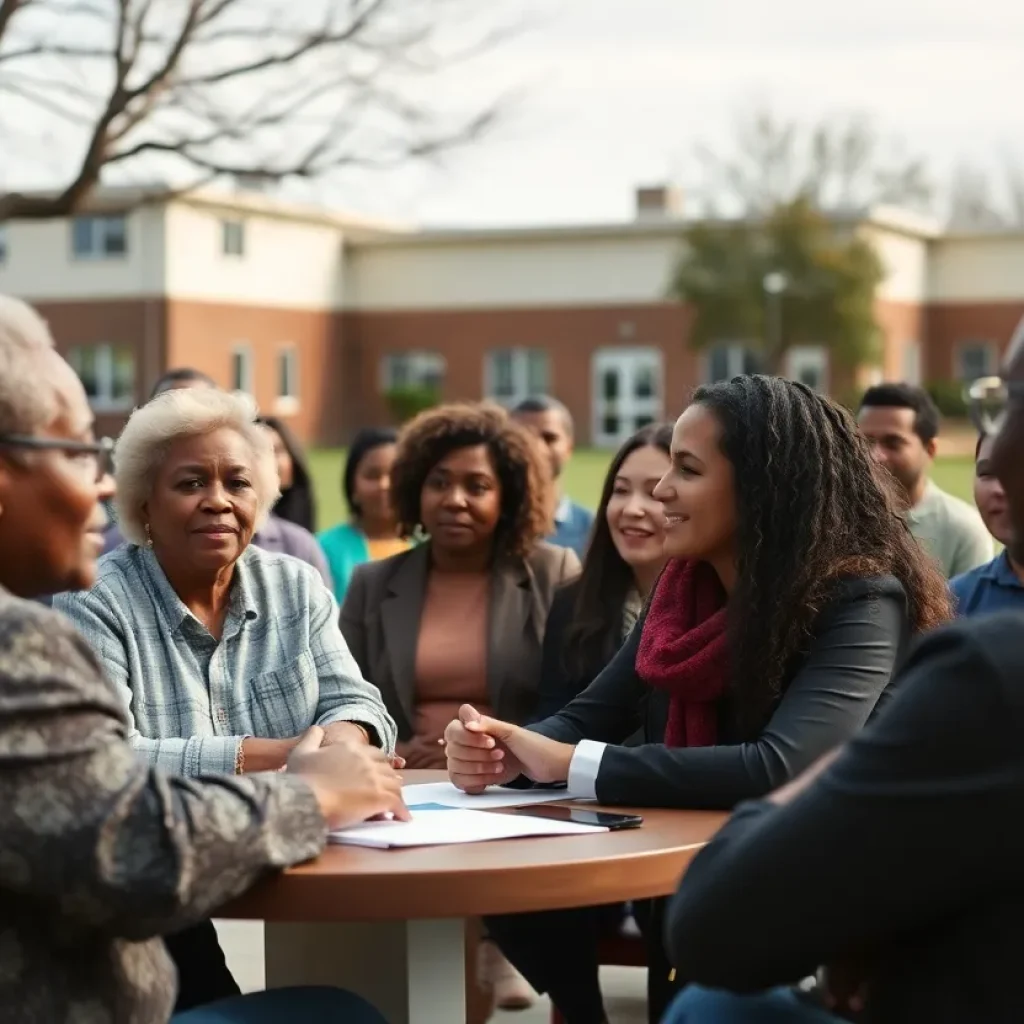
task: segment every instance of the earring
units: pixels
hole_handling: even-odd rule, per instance
[[[144,526],[146,537],[146,547],[151,549],[153,546],[153,541],[152,541],[150,525],[147,522]]]

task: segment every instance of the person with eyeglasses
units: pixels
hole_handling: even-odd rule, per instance
[[[92,439],[92,416],[82,384],[55,350],[46,323],[26,304],[0,295],[0,1020],[22,1024],[164,1024],[172,1013],[177,979],[162,937],[200,921],[270,872],[313,858],[323,850],[328,830],[388,812],[406,819],[400,779],[383,753],[357,743],[322,746],[324,730],[311,728],[288,757],[284,771],[186,778],[145,762],[132,747],[126,707],[98,658],[65,618],[28,600],[41,590],[87,589],[94,582],[104,520],[98,502],[114,496],[115,484],[107,469],[108,443]],[[265,1024],[343,1019],[347,1024],[384,1024],[382,1016],[360,998],[336,989],[287,989],[241,997],[174,1017],[174,1024]]]
[[[851,1013],[866,1024],[934,1024],[947,1021],[1004,1024],[1021,1020],[1020,972],[1024,899],[1020,867],[1024,854],[1024,615],[1007,611],[938,628],[919,643],[894,683],[897,696],[873,724],[791,783],[762,800],[743,804],[689,867],[669,910],[666,933],[672,964],[696,984],[679,996],[664,1024],[826,1024]],[[972,414],[981,434],[993,437],[989,466],[1005,491],[1013,535],[1024,536],[1024,339],[1018,335],[1007,356],[1003,373],[970,389]],[[785,985],[823,966],[829,1006],[812,1006]]]

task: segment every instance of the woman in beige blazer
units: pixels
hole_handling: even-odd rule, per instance
[[[391,494],[402,536],[425,536],[427,540],[408,551],[355,569],[341,612],[342,633],[362,672],[378,688],[399,729],[397,751],[411,768],[444,768],[447,760],[440,742],[445,728],[465,702],[490,709],[484,713],[526,724],[537,708],[544,626],[556,589],[580,571],[576,553],[540,541],[549,530],[549,471],[544,454],[531,434],[511,421],[501,408],[486,404],[456,404],[427,411],[410,422],[400,436],[391,478]],[[490,942],[483,947],[481,980],[492,989],[500,1007],[528,1007],[534,994]]]

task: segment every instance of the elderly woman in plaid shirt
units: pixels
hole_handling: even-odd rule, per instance
[[[309,726],[323,726],[326,744],[340,741],[372,744],[392,756],[397,732],[376,688],[364,679],[340,632],[336,601],[314,569],[291,556],[267,552],[249,544],[279,494],[272,440],[258,424],[249,398],[208,388],[167,391],[133,413],[115,450],[118,522],[128,543],[101,559],[96,582],[89,591],[58,596],[53,606],[67,615],[92,646],[116,686],[130,717],[132,746],[154,766],[189,777],[211,772],[237,774],[279,769]],[[237,992],[209,922],[169,940],[180,978],[179,1010]]]

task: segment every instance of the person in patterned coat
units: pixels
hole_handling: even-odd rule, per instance
[[[321,746],[323,730],[311,728],[280,772],[186,778],[161,771],[133,751],[124,706],[89,646],[63,617],[28,598],[92,585],[102,541],[100,502],[114,493],[107,462],[109,446],[93,438],[91,413],[81,382],[55,350],[45,323],[25,304],[0,295],[0,1020],[14,1024],[153,1024],[168,1021],[175,998],[175,976],[161,936],[200,921],[269,872],[309,859],[321,852],[329,829],[387,812],[406,817],[399,781],[384,752],[358,743]],[[245,996],[213,1011],[199,1010],[174,1019],[184,1024],[342,1018],[350,1024],[383,1024],[379,1014],[356,996],[327,988]]]

